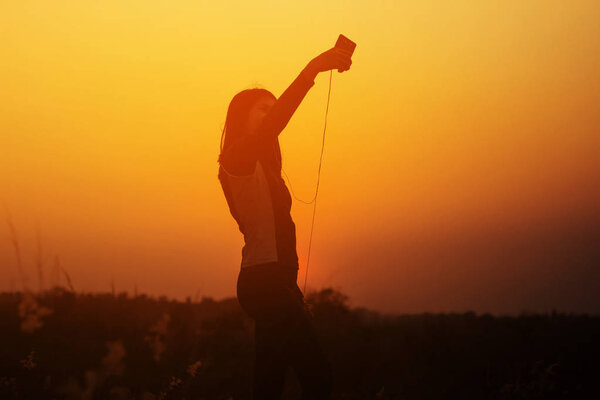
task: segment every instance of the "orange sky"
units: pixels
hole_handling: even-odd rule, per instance
[[[371,1],[225,2],[186,1],[72,2],[3,2],[0,6],[0,200],[3,204],[0,249],[0,291],[21,287],[7,219],[7,209],[18,232],[26,274],[32,287],[37,287],[36,256],[36,225],[40,230],[46,285],[50,283],[55,254],[79,291],[107,291],[114,276],[116,291],[137,291],[183,299],[194,295],[218,298],[234,296],[243,238],[230,214],[216,176],[220,136],[229,102],[238,91],[258,85],[279,96],[311,58],[332,47],[340,32],[357,42],[351,69],[341,74],[334,70],[321,179],[309,269],[308,290],[331,284],[350,296],[350,304],[397,312],[444,311],[510,312],[558,310],[600,312],[600,157],[600,4],[596,1],[376,2]],[[314,195],[330,73],[322,73],[280,137],[284,166],[296,195],[305,200]],[[291,214],[296,223],[300,263],[299,286],[303,287],[313,206],[294,201]]]

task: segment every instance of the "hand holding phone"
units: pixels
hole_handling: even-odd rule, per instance
[[[311,62],[311,63],[318,73],[333,69],[337,69],[339,73],[348,70],[352,63],[351,57],[354,51],[356,44],[344,36],[340,34],[335,46],[316,57]]]
[[[351,57],[356,47],[356,43],[351,40],[342,34],[340,34],[336,42],[335,47],[337,49],[338,49],[349,56],[347,57]],[[345,69],[338,69],[338,72],[341,72]],[[345,70],[349,69],[349,67]]]

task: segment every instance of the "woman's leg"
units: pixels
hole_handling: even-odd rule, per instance
[[[286,357],[294,370],[299,381],[302,387],[302,399],[312,399],[317,400],[326,399],[330,399],[332,388],[332,380],[333,378],[332,367],[319,341],[314,328],[312,317],[303,309],[301,312],[293,313],[295,320],[288,328],[288,340],[286,348]],[[299,288],[296,290],[301,293]]]
[[[254,321],[255,325],[255,354],[253,374],[252,399],[257,400],[263,400],[280,399],[283,392],[285,381],[285,373],[288,366],[288,361],[285,357],[285,348],[287,333],[285,326],[286,322],[283,313],[286,308],[281,305],[283,285],[279,275],[279,271],[273,266],[264,265],[248,267],[239,272],[237,287],[237,296],[241,306]]]
[[[302,387],[303,399],[328,399],[331,392],[332,373],[330,364],[317,339],[310,316],[304,309],[304,298],[296,283],[297,271],[283,271],[277,267],[245,269],[238,279],[238,299],[242,307],[255,321],[255,361],[253,391],[255,399],[279,399],[283,390],[286,369],[290,364],[294,369]]]
[[[281,327],[272,321],[259,319],[255,321],[255,359],[253,375],[253,389],[252,387],[253,399],[257,400],[262,399],[268,400],[275,399],[279,400],[283,392],[285,381],[285,374],[288,364],[285,358],[284,336]]]

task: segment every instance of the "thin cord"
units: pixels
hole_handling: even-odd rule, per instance
[[[320,179],[320,174],[322,162],[324,148],[327,119],[329,103],[330,99],[331,85],[332,80],[333,70],[330,70],[330,74],[328,94],[324,127],[321,152],[318,171],[317,181],[315,194],[313,198],[309,203],[296,197],[293,191],[291,183],[286,173],[282,170],[288,181],[289,186],[292,191],[293,196],[298,200],[306,204],[310,204],[314,202],[313,212],[310,235],[306,269],[303,293],[304,295],[306,292],[306,283],[307,279],[309,262],[310,258],[310,254],[314,224],[316,209],[316,198],[317,198]]]

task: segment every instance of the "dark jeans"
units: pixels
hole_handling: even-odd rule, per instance
[[[270,263],[240,268],[237,284],[237,298],[242,308],[255,322],[255,359],[253,375],[253,400],[263,400],[280,399],[284,386],[286,369],[289,365],[293,368],[302,387],[302,399],[330,399],[332,384],[332,368],[316,336],[312,323],[311,315],[304,309],[304,297],[296,282],[298,270],[294,268],[285,268],[274,263]]]

